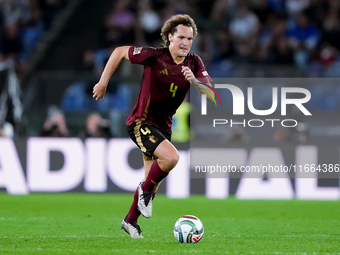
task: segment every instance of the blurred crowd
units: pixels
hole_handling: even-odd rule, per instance
[[[23,130],[17,126],[21,121],[22,107],[21,103],[19,79],[25,74],[32,58],[34,50],[46,31],[50,29],[55,18],[65,6],[67,0],[0,0],[0,59],[1,67],[0,71],[5,71],[1,73],[0,86],[0,136],[6,136],[13,137],[15,133],[19,133],[18,129]]]
[[[193,17],[198,27],[198,34],[194,41],[192,52],[197,54],[202,58],[209,73],[213,77],[233,77],[232,66],[267,66],[290,67],[304,71],[304,76],[317,77],[338,77],[340,41],[340,0],[184,0],[118,0],[113,2],[112,7],[103,19],[98,48],[83,51],[81,69],[89,71],[94,70],[96,74],[100,75],[106,62],[114,48],[121,45],[152,46],[157,47],[161,46],[160,30],[166,20],[175,14],[186,13]],[[118,81],[118,84],[110,85],[106,95],[106,100],[98,102],[93,109],[88,101],[92,100],[89,93],[84,92],[85,85],[81,83],[74,84],[68,88],[62,102],[62,108],[67,111],[86,109],[101,111],[106,110],[117,110],[121,112],[127,112],[131,107],[129,99],[132,93],[127,85]],[[126,71],[123,67],[121,72],[117,71],[115,78]],[[86,87],[92,87],[93,83]]]
[[[72,135],[82,138],[82,139],[94,137],[111,138],[113,137],[110,127],[110,120],[103,118],[99,112],[93,112],[89,113],[86,119],[83,124],[83,128],[76,134],[71,134],[68,127],[64,113],[59,107],[52,105],[48,108],[47,117],[45,121],[44,121],[40,136],[47,137],[68,137]]]
[[[174,14],[187,13],[193,17],[198,25],[199,33],[193,45],[192,52],[199,54],[213,76],[227,76],[230,64],[270,64],[295,66],[303,70],[309,70],[310,75],[328,76],[322,72],[333,68],[339,62],[340,38],[340,0],[184,0],[117,0],[112,2],[112,7],[102,21],[102,30],[97,48],[85,51],[83,57],[84,63],[83,67],[100,72],[113,48],[120,45],[142,45],[160,46],[160,29],[166,20]],[[17,69],[24,70],[29,61],[31,54],[44,32],[50,28],[53,19],[65,6],[67,0],[0,0],[0,61],[13,58],[17,63]]]
[[[97,46],[82,51],[81,62],[74,70],[91,72],[100,75],[106,62],[114,48],[121,45],[152,46],[157,47],[161,46],[160,30],[166,20],[175,14],[186,13],[193,17],[198,27],[198,34],[194,41],[191,52],[198,54],[203,60],[207,69],[212,77],[234,77],[235,73],[231,71],[233,66],[265,66],[284,68],[288,67],[303,71],[305,77],[337,77],[340,64],[340,0],[172,0],[111,0],[112,6],[105,16],[97,21],[102,23]],[[67,0],[0,0],[0,62],[10,59],[15,61],[18,75],[24,73],[34,49],[43,36],[44,32],[51,28],[54,19],[66,5]],[[112,80],[113,86],[109,86],[105,99],[95,103],[91,96],[93,82],[82,80],[75,81],[66,90],[59,106],[62,111],[69,112],[90,111],[88,123],[100,123],[92,126],[100,127],[101,136],[109,137],[106,120],[96,114],[100,112],[117,111],[112,115],[117,115],[115,123],[121,122],[122,116],[130,110],[135,92],[127,81],[119,79],[123,72],[127,78],[131,72],[131,65],[122,65],[116,74],[117,80]],[[65,119],[61,115],[49,113],[40,135],[57,136],[70,136]],[[91,132],[84,129],[79,136],[90,137]],[[328,95],[336,96],[332,90],[324,98]]]
[[[16,68],[19,75],[24,73],[31,57],[32,52],[41,38],[44,32],[50,28],[53,20],[60,11],[64,8],[66,0],[0,0],[0,62],[10,59],[16,61]]]
[[[120,45],[142,45],[160,46],[160,29],[166,20],[174,14],[187,13],[193,17],[197,24],[199,32],[191,51],[200,55],[211,75],[227,77],[230,64],[269,64],[294,66],[302,70],[310,71],[306,75],[317,76],[323,76],[326,71],[339,61],[338,55],[340,48],[340,15],[339,0],[208,0],[178,0],[174,1],[160,0],[116,0],[104,20],[100,48],[95,54],[97,58],[103,60],[96,62],[96,67],[99,71],[108,56],[103,49],[111,49]]]
[[[112,49],[120,45],[142,45],[160,46],[160,29],[166,20],[174,14],[187,13],[193,17],[198,25],[199,33],[194,43],[192,51],[200,55],[214,76],[226,76],[227,71],[231,64],[271,64],[295,66],[303,70],[312,70],[308,74],[323,76],[322,72],[329,69],[339,61],[338,55],[340,48],[340,35],[339,0],[184,0],[117,0],[112,2],[112,7],[102,22],[102,29],[99,44],[93,52],[85,51],[84,56],[88,69],[93,67],[96,71],[100,72]],[[66,5],[67,0],[0,0],[0,61],[13,58],[18,63],[17,67],[24,70],[30,58],[32,51],[45,31],[49,29],[54,18]]]

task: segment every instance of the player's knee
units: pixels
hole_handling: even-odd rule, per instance
[[[167,160],[168,162],[167,163],[170,170],[174,168],[177,164],[179,160],[179,154],[177,150],[176,152],[175,152],[170,155],[169,156],[168,160]]]
[[[163,171],[169,172],[170,171],[176,166],[179,160],[179,154],[177,151],[173,151],[175,152],[169,153],[165,156],[159,158],[159,165]]]

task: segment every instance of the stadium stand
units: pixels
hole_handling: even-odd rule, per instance
[[[38,121],[38,114],[45,116],[48,105],[57,105],[63,108],[67,120],[71,122],[70,135],[79,133],[76,122],[83,123],[83,119],[76,121],[73,117],[85,116],[92,111],[99,111],[107,118],[113,110],[118,119],[124,119],[138,90],[140,68],[128,64],[122,65],[111,81],[118,86],[110,86],[107,97],[114,100],[96,103],[91,100],[91,89],[110,54],[113,48],[119,45],[160,45],[159,30],[164,21],[173,14],[188,13],[197,21],[199,32],[191,51],[200,55],[203,59],[207,69],[212,77],[338,77],[339,56],[340,15],[339,0],[259,0],[188,0],[184,1],[154,0],[118,0],[114,1],[100,0],[82,0],[76,5],[53,40],[48,42],[48,49],[32,62],[30,57],[46,31],[53,31],[53,20],[65,9],[70,9],[67,1],[1,1],[2,11],[0,15],[2,35],[0,46],[1,59],[13,57],[18,64],[17,69],[18,75],[22,78],[22,70],[29,70],[29,74],[22,81],[21,86],[26,96],[24,100],[25,115],[33,125],[28,125],[27,135],[37,135],[37,127],[42,126],[42,120]],[[337,103],[329,103],[333,93],[327,91],[322,94],[319,105],[310,106],[316,109],[338,109]],[[12,49],[5,48],[7,40],[13,40]],[[114,132],[125,136],[119,129]]]

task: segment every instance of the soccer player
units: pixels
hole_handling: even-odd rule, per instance
[[[193,19],[188,15],[175,15],[165,22],[161,31],[163,46],[159,48],[127,46],[117,47],[110,56],[99,81],[93,88],[93,96],[96,100],[103,99],[110,78],[123,58],[134,64],[140,64],[144,66],[144,74],[138,95],[133,109],[126,122],[128,131],[131,138],[142,151],[145,170],[145,178],[138,186],[134,195],[134,199],[127,216],[123,219],[121,228],[133,238],[143,238],[137,220],[141,213],[146,218],[152,217],[152,202],[159,184],[176,165],[179,159],[179,153],[171,142],[172,117],[185,98],[191,84],[196,87],[200,94],[207,94],[207,101],[213,101],[214,94],[209,88],[212,81],[204,67],[202,60],[197,55],[189,53],[194,39],[197,33],[197,28]]]

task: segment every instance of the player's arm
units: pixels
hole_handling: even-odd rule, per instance
[[[103,71],[100,79],[98,83],[94,86],[93,91],[93,96],[96,100],[103,99],[106,91],[107,85],[112,75],[115,71],[119,65],[123,58],[124,59],[130,60],[129,59],[128,53],[130,46],[123,46],[115,48],[115,49],[112,53]]]
[[[182,72],[186,79],[196,88],[200,95],[204,94],[207,96],[207,100],[210,102],[213,102],[214,98],[214,93],[210,88],[209,90],[209,85],[211,88],[211,84],[210,83],[206,83],[206,85],[199,81],[194,75],[190,68],[185,66],[186,67],[182,67]]]

